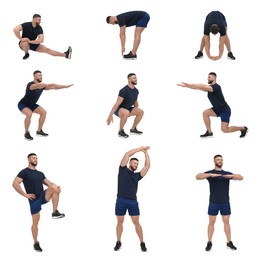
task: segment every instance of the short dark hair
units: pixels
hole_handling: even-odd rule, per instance
[[[218,154],[214,156],[214,159],[218,157],[221,157],[222,159],[222,155]]]
[[[37,70],[33,72],[33,76],[34,75],[38,73],[43,73],[41,71]]]
[[[140,161],[136,158],[132,158],[131,157],[130,162],[134,160],[138,161],[138,162]]]
[[[33,20],[35,18],[41,18],[41,15],[37,14],[34,14],[33,16]]]
[[[213,76],[217,77],[216,73],[214,72],[210,72],[209,75],[213,75]]]
[[[107,16],[106,21],[109,25],[110,22],[110,17],[112,16]]]
[[[129,73],[131,74],[128,74],[127,78],[129,79],[131,76],[135,76],[137,75],[133,73]]]
[[[212,24],[210,28],[211,33],[213,34],[217,34],[218,33],[220,28],[219,28],[217,24]]]
[[[34,153],[30,153],[30,155],[29,153],[27,157],[29,160],[29,157],[34,156],[38,156]]]

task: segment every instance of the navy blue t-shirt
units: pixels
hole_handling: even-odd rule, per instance
[[[22,38],[29,38],[31,40],[36,40],[38,36],[38,35],[43,34],[43,30],[41,26],[40,25],[35,27],[32,26],[32,22],[26,22],[22,24],[21,25],[23,30],[22,31]]]
[[[30,90],[30,86],[36,83],[33,81],[27,84],[25,96],[19,101],[22,103],[23,103],[29,107],[34,105],[35,104],[36,104],[42,93],[45,88],[39,89]]]
[[[118,23],[118,24],[120,27],[124,26],[128,27],[136,25],[139,20],[147,13],[143,11],[131,11],[129,12],[128,12],[117,15]]]
[[[35,194],[36,198],[36,199],[40,196],[44,189],[43,188],[43,183],[44,179],[46,179],[45,175],[41,172],[40,171],[31,169],[27,167],[26,169],[21,170],[17,176],[22,179],[23,179],[24,188],[25,188],[27,194]]]
[[[130,199],[136,200],[137,197],[136,196],[138,187],[138,183],[142,178],[140,172],[134,172],[130,170],[127,166],[121,166],[119,167],[118,182],[118,190],[117,197],[122,197]]]
[[[123,98],[124,98],[123,102],[119,106],[127,109],[131,109],[130,108],[135,105],[134,104],[138,97],[139,92],[137,88],[134,87],[133,89],[126,85],[125,87],[120,90],[118,95]]]
[[[208,180],[210,187],[210,197],[209,199],[210,203],[224,203],[229,202],[229,186],[230,180],[229,178],[225,178],[221,176],[217,177],[210,177],[206,179]],[[214,169],[206,172],[204,173],[212,173],[217,174],[228,175],[233,174],[233,173],[222,170],[220,171]]]
[[[213,11],[207,15],[204,25],[204,35],[209,35],[210,33],[210,28],[212,24],[217,24],[220,29],[219,32],[221,36],[225,36],[226,34],[226,26],[227,26],[225,17],[221,12],[217,11]]]
[[[213,107],[213,109],[217,114],[222,112],[224,108],[229,107],[223,95],[220,85],[219,86],[216,82],[215,84],[210,86],[213,88],[213,92],[208,92],[208,97]]]

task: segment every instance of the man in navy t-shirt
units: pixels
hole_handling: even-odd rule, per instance
[[[69,85],[65,85],[49,84],[42,83],[42,75],[41,71],[37,70],[38,71],[34,71],[33,75],[34,77],[34,81],[30,82],[27,84],[25,96],[19,101],[18,106],[19,110],[26,116],[24,123],[25,127],[25,133],[24,135],[25,139],[30,141],[33,140],[33,139],[30,134],[29,130],[32,114],[35,113],[40,115],[38,129],[36,133],[38,136],[42,136],[45,137],[49,135],[45,133],[44,133],[42,129],[44,123],[46,118],[46,112],[42,107],[37,104],[37,102],[41,95],[43,91],[43,90],[58,89],[68,88],[72,86],[73,84]]]
[[[203,138],[209,137],[213,137],[213,133],[211,129],[211,124],[210,117],[221,117],[221,130],[225,133],[229,133],[237,131],[241,131],[240,139],[246,136],[248,129],[246,126],[229,126],[229,121],[231,114],[231,110],[224,98],[221,88],[216,82],[216,73],[212,72],[208,76],[208,85],[200,84],[194,84],[182,82],[181,84],[176,84],[179,86],[186,87],[192,89],[208,92],[208,97],[213,107],[208,109],[203,112],[203,117],[205,125],[207,129],[206,133],[199,136]]]
[[[224,45],[225,45],[228,51],[228,55],[227,55],[229,59],[235,60],[235,56],[234,58],[232,51],[231,53],[231,47],[229,38],[227,34],[227,23],[225,17],[221,12],[217,11],[211,11],[207,16],[204,25],[204,34],[201,41],[200,49],[198,53],[195,57],[195,59],[199,59],[203,57],[203,52],[204,46],[207,55],[209,59],[214,60],[218,60],[222,57],[224,50]],[[218,56],[211,56],[210,51],[210,32],[214,35],[220,33],[219,46],[219,52]]]
[[[52,199],[53,209],[52,218],[61,218],[65,217],[65,214],[59,212],[58,209],[59,195],[61,191],[61,188],[47,179],[44,174],[36,169],[38,161],[37,155],[34,153],[30,153],[27,158],[28,158],[28,167],[20,171],[16,177],[13,182],[13,187],[19,194],[28,199],[30,207],[32,218],[32,234],[34,242],[34,250],[42,252],[38,239],[38,225],[40,218],[41,205],[47,203]],[[25,192],[20,185],[23,181]],[[44,190],[43,185],[46,185],[48,188]]]
[[[137,102],[139,92],[137,88],[135,86],[137,83],[137,78],[135,74],[131,72],[128,76],[128,85],[127,85],[119,91],[119,94],[116,102],[112,108],[107,120],[107,124],[109,125],[113,120],[113,114],[114,114],[119,117],[120,117],[120,125],[118,135],[120,137],[126,138],[130,136],[124,132],[124,126],[129,116],[135,116],[135,119],[131,129],[130,128],[130,133],[132,134],[141,135],[142,133],[141,131],[137,130],[137,126],[143,117],[144,111],[139,108],[138,100]]]
[[[227,247],[235,250],[237,249],[233,244],[231,240],[231,231],[229,221],[231,211],[229,199],[229,186],[230,180],[241,180],[244,178],[240,175],[225,171],[222,169],[223,163],[223,159],[221,155],[215,155],[214,160],[215,168],[212,170],[197,174],[196,177],[197,180],[202,180],[207,179],[209,183],[210,187],[210,194],[208,212],[209,217],[208,234],[208,240],[207,245],[205,249],[206,251],[210,251],[212,247],[212,239],[214,231],[214,226],[217,216],[220,211],[224,225],[224,229],[227,239]]]
[[[148,13],[143,11],[132,11],[124,13],[123,13],[116,16],[108,16],[106,19],[107,23],[113,25],[118,24],[120,28],[121,53],[125,59],[136,59],[137,57],[137,50],[139,46],[141,39],[141,34],[146,27],[150,19],[150,17]],[[128,53],[129,54],[124,55],[125,49],[126,36],[125,32],[126,28],[131,26],[136,26],[134,37],[134,41],[132,50]]]
[[[123,228],[124,217],[127,210],[131,217],[132,221],[135,226],[135,230],[140,240],[141,251],[147,251],[146,246],[143,239],[143,235],[142,228],[139,222],[139,217],[140,213],[136,195],[138,187],[138,183],[147,173],[150,167],[150,160],[148,152],[149,146],[143,147],[142,147],[130,150],[131,151],[126,152],[120,163],[118,177],[118,186],[117,199],[115,209],[115,213],[117,217],[117,225],[116,229],[117,239],[116,245],[114,248],[115,251],[119,250],[121,246],[121,239]],[[137,158],[129,158],[138,152],[143,152],[145,156],[145,162],[143,167],[140,172],[134,172],[137,170],[139,162]],[[127,167],[128,162],[129,162],[129,166]]]
[[[67,51],[63,53],[49,49],[42,44],[44,40],[44,36],[42,27],[40,26],[41,20],[41,16],[38,14],[34,14],[33,17],[32,22],[26,22],[19,25],[14,28],[14,31],[15,35],[19,40],[19,45],[21,49],[25,52],[25,54],[23,58],[24,60],[29,58],[29,50],[45,53],[49,54],[53,56],[57,56],[64,57],[70,59],[71,57],[72,49],[70,46]],[[22,36],[21,34],[22,31]]]

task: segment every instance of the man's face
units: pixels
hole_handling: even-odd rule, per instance
[[[42,82],[42,73],[36,73],[35,75],[35,79],[38,83]]]
[[[34,18],[34,21],[37,26],[39,26],[41,22],[41,17],[36,17],[38,18]]]
[[[223,164],[223,158],[221,157],[216,157],[214,160],[215,166],[219,168],[221,168]]]
[[[28,160],[30,165],[35,166],[37,166],[38,159],[36,155],[31,155],[33,156],[30,156]]]
[[[111,16],[110,19],[109,24],[116,25],[114,24],[118,24],[117,18],[115,16]]]
[[[134,75],[129,78],[129,82],[134,85],[137,85],[137,77]]]
[[[138,163],[140,163],[136,160],[132,160],[131,162],[130,160],[129,166],[130,170],[135,171],[136,171],[138,167]]]
[[[214,75],[208,75],[208,84],[212,84],[215,80],[216,79]]]

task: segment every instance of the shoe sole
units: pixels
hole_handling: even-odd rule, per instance
[[[200,57],[195,58],[197,57],[194,58],[196,59],[202,59],[204,57],[202,56]]]
[[[71,59],[72,52],[72,48],[70,47],[68,48],[69,54],[68,55],[68,59]]]
[[[57,219],[64,218],[66,216],[53,217],[52,215],[52,219]]]
[[[231,60],[235,60],[235,58],[234,58],[226,57]]]
[[[28,141],[32,141],[34,139],[31,139],[23,138]]]
[[[125,139],[129,137],[130,136],[122,136],[118,135],[118,137],[123,138]]]
[[[39,253],[43,251],[44,250],[38,250],[33,247],[34,251],[39,252]]]
[[[131,135],[142,135],[144,133],[134,133],[130,132]]]
[[[226,248],[231,250],[234,251],[238,249],[233,249],[227,246],[226,247]]]
[[[213,138],[213,136],[209,136],[203,137],[200,136],[200,138],[204,139],[209,138]]]
[[[48,137],[48,135],[44,136],[45,135],[35,134],[39,137]]]
[[[247,130],[244,136],[241,137],[240,135],[240,138],[245,138],[247,135],[249,130],[247,128]]]
[[[136,60],[138,58],[126,58],[124,57],[125,60]]]

